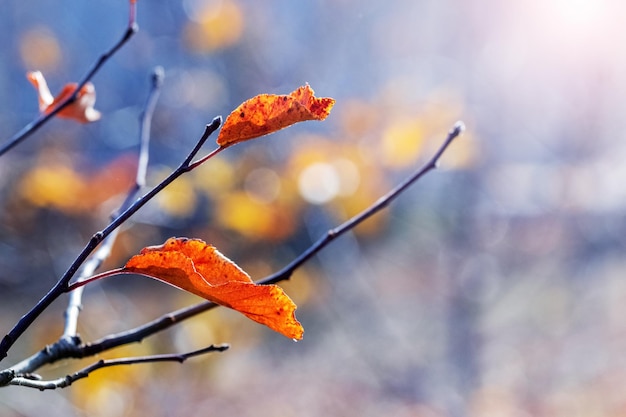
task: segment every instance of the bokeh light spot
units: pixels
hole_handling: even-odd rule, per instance
[[[423,129],[421,124],[418,120],[410,119],[403,119],[393,123],[387,128],[383,135],[383,139],[381,145],[381,157],[384,165],[391,167],[400,168],[406,167],[411,165],[418,159],[423,143]]]
[[[20,40],[19,48],[21,57],[25,67],[34,70],[39,70],[45,72],[57,68],[62,59],[61,49],[55,36],[49,29],[43,26],[38,26],[26,32]]]
[[[332,165],[339,176],[339,186],[338,195],[345,197],[353,195],[357,190],[361,182],[361,176],[358,168],[354,162],[346,158],[340,158],[332,161]]]
[[[304,169],[298,178],[298,188],[301,195],[305,200],[313,204],[323,204],[330,201],[337,196],[340,190],[340,179],[336,169],[330,163],[313,163]]]
[[[220,49],[227,48],[238,42],[242,34],[244,26],[244,18],[240,6],[235,2],[231,0],[215,1],[205,1],[198,0],[185,2],[187,14],[190,20],[184,31],[184,37],[186,45],[193,51],[201,53],[208,53]]]

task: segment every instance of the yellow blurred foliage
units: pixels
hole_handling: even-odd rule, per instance
[[[197,17],[195,22],[189,22],[185,28],[184,33],[184,38],[187,45],[191,50],[201,53],[209,53],[218,49],[222,49],[227,48],[237,43],[241,37],[244,26],[244,18],[240,6],[235,2],[231,0],[225,0],[221,1],[209,1]]]
[[[133,393],[142,390],[153,375],[160,368],[140,364],[129,366],[117,366],[98,370],[93,372],[89,376],[72,385],[70,392],[74,404],[89,415],[108,416],[114,417],[137,415],[132,411],[136,406]],[[113,353],[109,352],[107,358],[133,357],[153,354],[150,342],[125,346],[115,349]],[[82,361],[82,366],[87,366],[98,359],[90,358]]]
[[[41,207],[54,207],[66,212],[73,212],[80,211],[82,204],[79,196],[85,193],[86,184],[78,173],[69,167],[61,164],[52,164],[54,165],[40,166],[29,172],[26,175],[22,180],[19,188],[21,196],[34,205]]]
[[[214,157],[211,160],[195,169],[191,173],[195,186],[205,192],[210,198],[215,198],[222,194],[231,190],[235,183],[236,179],[236,175],[232,163],[220,157]]]
[[[32,70],[49,71],[57,68],[62,60],[62,55],[60,46],[55,36],[47,27],[41,26],[37,26],[24,33],[20,40],[19,48],[20,55],[25,67]]]
[[[290,172],[297,173],[314,163],[323,162],[327,162],[330,155],[337,155],[338,146],[323,136],[307,135],[302,135],[294,140],[297,145],[292,151],[288,162]]]
[[[424,130],[420,119],[416,118],[402,118],[392,122],[384,131],[382,137],[380,144],[380,153],[381,163],[386,166],[394,168],[404,168],[415,164],[420,155],[423,146],[424,138]]]
[[[312,300],[321,298],[319,293],[322,292],[322,287],[319,282],[321,278],[316,275],[317,271],[311,267],[299,268],[295,273],[298,279],[296,279],[285,281],[280,284],[299,307],[303,306],[307,303]]]
[[[182,352],[192,351],[199,346],[205,346],[211,343],[223,343],[232,340],[234,331],[231,321],[239,316],[224,308],[217,308],[199,318],[187,321],[183,324],[174,328],[174,345],[176,350]],[[186,292],[180,291],[177,296],[180,301],[181,306],[189,306],[197,303],[202,300],[194,295]],[[205,362],[211,359],[210,355],[202,360]]]
[[[122,156],[97,172],[89,174],[82,173],[61,157],[57,158],[43,155],[40,159],[39,163],[22,177],[17,188],[19,196],[31,205],[43,208],[53,208],[67,213],[76,214],[91,211],[100,206],[110,198],[128,190],[134,173],[135,161],[131,158]]]
[[[244,236],[253,239],[281,240],[290,235],[293,231],[295,226],[293,216],[288,208],[281,207],[277,204],[263,204],[256,200],[251,198],[245,191],[236,191],[224,196],[217,201],[216,216],[218,222],[228,228],[236,231]]]
[[[193,182],[191,178],[183,175],[170,184],[156,196],[156,201],[160,208],[164,212],[168,215],[174,217],[187,217],[191,215],[195,209],[197,204],[197,197]],[[171,171],[167,170],[162,173],[164,178]]]

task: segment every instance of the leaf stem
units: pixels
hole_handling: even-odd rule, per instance
[[[124,272],[123,267],[114,269],[95,274],[83,279],[75,281],[67,286],[65,292],[74,292],[89,284],[93,282],[104,278],[121,274]]]

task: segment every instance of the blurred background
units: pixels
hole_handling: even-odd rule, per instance
[[[143,247],[162,243],[169,236],[197,237],[211,243],[257,279],[278,270],[328,230],[363,209],[429,158],[457,119],[469,128],[444,156],[440,170],[430,173],[385,211],[332,244],[282,286],[298,305],[298,317],[306,329],[303,341],[295,343],[224,308],[208,312],[140,343],[105,353],[104,358],[189,351],[214,343],[231,343],[230,351],[177,364],[140,365],[100,371],[64,390],[41,392],[12,386],[0,390],[2,416],[382,416],[623,416],[626,412],[626,219],[625,122],[626,52],[623,37],[626,4],[616,0],[467,1],[433,0],[360,1],[138,0],[139,32],[94,78],[101,121],[86,125],[56,118],[0,160],[0,332],[6,332],[54,284],[94,232],[102,229],[133,179],[138,142],[138,117],[147,96],[151,69],[162,65],[167,76],[153,122],[149,184],[154,185],[181,162],[213,117],[227,114],[245,99],[260,93],[285,94],[308,82],[318,94],[338,100],[327,121],[302,123],[267,137],[234,147],[172,184],[124,227],[106,267],[118,267]],[[2,143],[38,115],[37,96],[24,73],[41,69],[55,95],[65,83],[81,79],[97,58],[121,37],[129,15],[126,1],[47,0],[34,2],[1,1],[0,24],[5,41],[0,51],[0,133]],[[79,331],[85,342],[136,326],[200,299],[146,278],[124,276],[87,286]],[[60,337],[65,299],[49,308],[15,346],[2,367],[19,361]],[[41,371],[44,377],[59,377],[92,363],[93,359],[63,363]]]

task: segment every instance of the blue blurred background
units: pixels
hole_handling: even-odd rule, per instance
[[[233,148],[173,184],[124,227],[106,267],[118,267],[142,247],[161,243],[169,236],[198,237],[212,243],[257,279],[282,267],[328,229],[368,206],[430,156],[456,120],[465,120],[468,132],[447,151],[439,170],[428,175],[386,211],[331,245],[283,286],[299,306],[298,315],[306,330],[304,340],[296,344],[226,309],[212,311],[138,344],[107,353],[105,357],[188,351],[213,343],[232,343],[230,351],[176,365],[147,365],[101,371],[65,390],[43,393],[11,387],[0,390],[2,416],[202,416],[211,414],[249,416],[622,416],[626,410],[626,293],[624,245],[626,196],[625,145],[626,47],[622,41],[626,5],[614,0],[437,1],[433,0],[359,1],[138,0],[139,32],[94,78],[101,121],[86,125],[55,119],[0,160],[0,322],[4,333],[57,280],[93,233],[102,228],[132,180],[138,143],[138,118],[148,93],[150,71],[157,65],[165,67],[165,82],[153,123],[149,184],[153,186],[181,161],[214,116],[227,114],[245,99],[260,93],[285,94],[308,82],[318,94],[338,100],[327,121],[305,123]],[[80,80],[96,59],[122,36],[129,14],[125,1],[46,0],[35,2],[4,1],[0,5],[0,25],[6,41],[0,51],[0,137],[3,142],[38,115],[37,96],[24,73],[41,69],[55,95],[65,83]],[[79,333],[87,341],[137,325],[199,299],[145,278],[118,277],[87,287]],[[56,340],[62,328],[63,299],[43,315],[12,350],[6,364],[15,362]],[[94,359],[57,365],[42,372],[45,377],[66,375]]]

